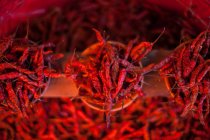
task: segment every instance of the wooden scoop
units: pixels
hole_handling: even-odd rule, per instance
[[[74,98],[81,98],[84,103],[90,107],[96,110],[103,111],[108,111],[102,106],[100,106],[96,104],[94,104],[94,100],[88,100],[82,97],[78,97],[78,88],[77,88],[75,83],[70,79],[64,78],[59,78],[57,79],[52,79],[50,84],[47,90],[43,96],[41,97],[46,98],[61,98],[65,97]],[[168,96],[171,94],[170,93],[167,88],[163,78],[159,76],[158,72],[151,72],[151,73],[146,74],[144,79],[143,90],[146,95],[151,97],[158,96]],[[171,51],[161,50],[154,50],[145,58],[144,58],[142,62],[143,66],[145,66],[151,63],[158,63],[171,53]],[[117,111],[122,109],[130,105],[138,96],[139,95],[135,95],[132,99],[125,101],[123,107],[122,107],[121,103],[120,105],[116,105],[111,111]],[[92,45],[92,47],[88,48],[89,51],[90,50],[94,48],[96,46]],[[65,58],[67,58],[71,57],[71,54],[67,54]],[[87,48],[83,53],[88,53]],[[63,62],[64,65],[67,59],[64,59]]]

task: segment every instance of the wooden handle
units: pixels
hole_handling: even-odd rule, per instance
[[[76,97],[78,94],[78,89],[73,81],[69,79],[65,78],[59,78],[57,79],[52,79],[48,88],[45,93],[44,93],[42,97],[47,98],[55,98],[60,97],[58,98],[65,97]]]
[[[48,97],[46,98],[52,97],[50,98],[65,97],[74,97],[78,96],[78,89],[73,81],[69,79],[65,78],[59,78],[57,79],[52,79],[48,88],[42,97]],[[148,96],[169,96],[170,93],[169,92],[166,86],[163,78],[159,76],[158,72],[152,72],[145,75],[143,90],[147,97]],[[153,50],[147,57],[143,59],[142,63],[144,64],[142,65],[147,65],[151,63],[157,63],[161,61],[163,59],[169,54],[171,53],[171,51],[161,50]],[[65,57],[64,63],[65,63],[67,59],[71,56],[71,54],[67,54],[66,53],[67,57]]]

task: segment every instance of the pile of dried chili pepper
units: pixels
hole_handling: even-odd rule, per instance
[[[118,40],[123,43],[108,41],[98,34],[99,43],[96,45],[99,49],[85,55],[73,58],[67,67],[66,72],[68,77],[74,78],[80,89],[80,94],[85,97],[90,99],[108,109],[108,115],[103,116],[103,113],[92,110],[79,101],[73,103],[68,99],[47,99],[37,104],[31,109],[27,109],[31,103],[37,100],[47,87],[49,81],[49,77],[59,77],[64,75],[57,73],[51,66],[52,61],[61,57],[63,55],[54,55],[52,50],[51,44],[45,45],[39,45],[24,38],[22,39],[7,38],[1,40],[0,53],[0,113],[10,110],[29,114],[29,119],[24,118],[15,113],[7,112],[0,117],[0,139],[42,139],[194,139],[198,138],[209,139],[210,124],[209,111],[209,79],[210,75],[209,70],[209,33],[202,34],[194,40],[182,43],[169,57],[155,67],[155,70],[160,69],[161,74],[167,77],[171,85],[172,93],[177,102],[181,103],[186,108],[175,107],[171,104],[171,100],[166,99],[144,99],[138,100],[131,106],[120,112],[114,113],[109,113],[115,104],[119,103],[123,109],[125,99],[133,99],[133,93],[137,92],[141,95],[141,88],[143,81],[144,74],[151,71],[152,64],[144,70],[139,62],[151,51],[152,47],[156,41],[152,43],[148,42],[141,42],[139,45],[135,40],[129,41],[140,34],[141,41],[148,40],[155,40],[156,36],[159,35],[164,27],[166,28],[165,33],[158,43],[158,48],[173,49],[179,44],[180,40],[187,40],[199,33],[199,29],[189,22],[187,22],[188,14],[192,14],[192,22],[196,16],[193,12],[191,8],[197,8],[193,4],[186,9],[185,17],[179,15],[146,2],[145,0],[116,1],[116,0],[105,1],[99,0],[94,1],[90,0],[83,1],[69,0],[69,4],[61,8],[56,7],[50,10],[43,17],[28,21],[29,25],[28,35],[30,39],[40,43],[49,42],[56,44],[54,48],[57,52],[65,52],[82,51],[95,41],[95,37],[90,28],[95,28],[102,29],[108,32],[113,40]],[[196,112],[194,118],[189,117],[185,119],[179,117],[182,110],[184,115]],[[108,123],[112,120],[109,130],[103,120]],[[203,124],[206,118],[205,127],[199,124],[198,117]],[[3,5],[1,11],[6,11]],[[20,4],[24,1],[19,0]],[[22,32],[16,33],[22,35]],[[12,5],[12,9],[16,6]],[[4,18],[0,17],[0,21]],[[123,45],[128,42],[128,45]]]
[[[150,42],[141,42],[137,44],[135,40],[130,41],[127,46],[122,44],[118,42],[108,41],[104,39],[98,30],[93,29],[96,33],[98,43],[84,51],[82,56],[77,59],[73,58],[69,60],[69,63],[67,63],[65,73],[67,77],[73,78],[79,89],[79,95],[87,100],[91,100],[95,104],[99,106],[104,110],[110,112],[118,103],[123,109],[124,101],[128,99],[134,100],[137,96],[135,95],[143,96],[144,94],[142,90],[143,79],[145,74],[151,71],[153,64],[151,64],[143,68],[141,64],[141,60],[150,52],[154,44],[158,39],[152,43]]]
[[[72,51],[76,48],[77,51],[82,51],[88,46],[95,42],[95,37],[92,33],[91,28],[96,28],[101,30],[105,30],[110,36],[113,40],[118,40],[124,44],[128,42],[132,39],[139,35],[141,41],[150,40],[154,40],[161,32],[164,27],[166,28],[165,34],[163,36],[159,41],[157,45],[165,49],[173,49],[179,44],[181,40],[189,39],[199,33],[199,29],[195,26],[189,22],[187,22],[187,17],[177,14],[172,11],[167,10],[156,6],[146,2],[146,0],[139,0],[121,1],[111,0],[107,2],[101,1],[96,1],[88,0],[84,1],[70,0],[69,3],[75,3],[73,4],[67,4],[61,8],[59,7],[51,8],[47,13],[40,17],[30,20],[30,25],[29,36],[32,40],[42,42],[49,41],[55,43],[57,47],[55,51],[59,52]]]
[[[51,66],[54,61],[62,57],[62,54],[53,54],[53,50],[54,44],[50,43],[39,45],[31,41],[26,38],[20,38],[8,37],[0,40],[0,102],[1,106],[6,108],[14,112],[18,113],[22,112],[25,116],[25,108],[29,106],[32,103],[39,99],[42,94],[48,86],[50,79],[50,77],[54,77],[56,72]]]
[[[205,124],[204,121],[207,117],[209,113],[210,109],[210,56],[209,50],[210,46],[210,31],[205,31],[200,33],[196,38],[182,43],[174,50],[174,52],[161,62],[154,67],[156,68],[160,68],[160,74],[167,78],[168,84],[170,85],[171,91],[173,96],[177,102],[185,106],[185,107],[181,116],[185,116],[190,113],[195,114],[193,113],[199,114],[199,117],[202,124]]]
[[[79,100],[74,100],[73,102],[67,98],[59,99],[44,99],[44,101],[37,104],[31,109],[27,108],[27,112],[29,115],[29,119],[26,119],[16,114],[14,114],[7,112],[0,116],[0,132],[2,140],[10,139],[53,139],[102,139],[106,140],[117,139],[146,139],[194,139],[196,138],[209,139],[209,135],[210,125],[202,126],[198,120],[192,118],[184,119],[178,116],[181,110],[180,106],[173,104],[171,104],[167,98],[157,97],[159,98],[146,98],[141,100],[137,100],[130,106],[123,111],[117,112],[112,114],[111,118],[113,122],[108,130],[104,121],[103,113],[91,109]]]

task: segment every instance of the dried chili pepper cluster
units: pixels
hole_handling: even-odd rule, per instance
[[[191,41],[181,44],[174,52],[171,56],[156,66],[150,65],[143,69],[139,61],[150,52],[155,42],[142,42],[136,45],[136,41],[130,41],[127,46],[117,42],[106,41],[95,29],[99,42],[96,50],[92,50],[88,54],[84,54],[77,59],[72,59],[66,68],[66,75],[74,79],[80,89],[80,95],[91,100],[103,106],[105,110],[108,110],[108,114],[104,118],[103,113],[99,113],[83,105],[80,101],[73,103],[68,99],[46,99],[45,101],[35,105],[32,109],[26,109],[30,103],[37,100],[47,87],[49,81],[49,77],[58,77],[63,76],[50,67],[52,61],[62,57],[62,55],[53,55],[51,44],[45,45],[38,45],[25,39],[16,39],[8,38],[1,40],[0,53],[0,114],[0,139],[117,139],[194,139],[198,138],[209,139],[210,124],[209,111],[209,55],[209,33],[204,33],[197,37],[195,41]],[[190,38],[200,30],[186,21],[186,17],[181,17],[152,5],[144,0],[116,1],[117,0],[103,1],[99,0],[95,1],[89,0],[84,1],[70,0],[69,3],[75,3],[61,8],[55,8],[43,17],[30,21],[29,38],[38,42],[52,42],[56,44],[56,52],[64,52],[73,51],[76,47],[77,51],[81,51],[94,42],[94,37],[90,29],[91,27],[102,28],[111,33],[111,37],[115,40],[127,41],[139,34],[143,34],[142,40],[148,39],[153,40],[155,36],[161,32],[163,27],[167,28],[165,40],[160,40],[161,48],[173,49],[178,44],[180,39]],[[198,110],[200,118],[202,124],[205,118],[207,121],[205,126],[201,126],[196,117],[184,119],[179,117],[179,113],[182,111],[180,107],[175,107],[167,103],[163,103],[164,99],[153,99],[139,100],[134,103],[124,111],[110,114],[114,104],[120,103],[122,109],[126,99],[133,99],[133,95],[138,93],[142,96],[141,86],[143,82],[144,74],[152,70],[158,70],[159,68],[162,75],[167,76],[169,81],[172,80],[171,86],[173,95],[177,101],[186,106],[182,116]],[[12,114],[6,110],[12,110],[15,112],[27,112],[29,119],[23,118],[17,114]],[[107,124],[112,120],[109,130],[103,120],[107,120]],[[188,11],[192,12],[190,6]]]
[[[151,71],[153,64],[149,65],[144,68],[142,68],[141,62],[142,58],[148,54],[152,50],[153,43],[147,42],[142,42],[135,46],[134,47],[135,40],[130,41],[126,47],[122,44],[105,40],[97,29],[93,29],[96,33],[97,38],[99,42],[95,47],[89,48],[89,52],[82,56],[78,59],[71,59],[69,63],[66,66],[66,76],[74,79],[76,83],[80,90],[80,95],[84,98],[90,100],[94,100],[94,103],[103,106],[104,110],[111,111],[115,105],[120,103],[123,108],[123,102],[125,99],[134,98],[135,95],[143,96],[142,85],[142,81],[145,74]]]
[[[162,39],[158,42],[158,46],[162,48],[171,49],[175,48],[179,43],[180,39],[184,39],[193,37],[200,31],[185,19],[188,17],[181,16],[169,11],[150,4],[147,0],[138,0],[122,1],[110,0],[106,2],[98,1],[87,0],[85,1],[69,0],[69,3],[75,3],[73,4],[68,4],[62,7],[63,8],[58,7],[50,9],[44,16],[35,19],[30,21],[30,26],[29,35],[32,40],[37,41],[42,41],[44,42],[49,41],[55,43],[58,47],[56,48],[57,52],[73,51],[75,48],[79,51],[83,51],[85,47],[95,42],[95,37],[90,29],[94,27],[94,28],[106,30],[110,34],[110,38],[114,40],[119,40],[123,43],[127,43],[127,42],[135,37],[140,34],[143,35],[140,39],[145,40],[154,40],[158,34],[160,34],[164,27],[167,29],[164,35],[167,39]]]
[[[88,107],[80,101],[73,101],[73,102],[66,98],[60,99],[44,99],[44,102],[39,102],[32,109],[26,108],[30,119],[26,119],[16,114],[12,114],[8,112],[0,116],[0,134],[2,140],[11,139],[79,139],[102,139],[106,140],[115,139],[121,139],[125,140],[130,139],[192,139],[198,138],[209,139],[209,135],[210,125],[204,126],[200,125],[199,121],[191,118],[186,120],[179,117],[180,107],[175,105],[171,105],[166,98],[148,98],[141,100],[137,100],[124,111],[113,113],[111,117],[113,121],[110,128],[107,130],[104,120],[103,114]]]
[[[33,102],[39,99],[41,95],[47,87],[50,79],[48,78],[55,76],[55,70],[51,68],[51,62],[63,56],[59,54],[54,56],[53,52],[53,44],[49,43],[41,45],[38,45],[29,40],[25,38],[16,38],[8,37],[0,40],[0,104],[6,108],[15,112],[20,112],[25,113],[25,108],[29,106]]]
[[[210,67],[209,50],[210,46],[209,31],[204,31],[193,40],[187,41],[181,44],[176,49],[173,53],[164,60],[155,66],[155,68],[160,68],[160,73],[164,76],[168,77],[169,82],[171,90],[174,98],[180,103],[185,106],[182,116],[186,116],[187,114],[191,112],[193,113],[198,112],[200,119],[201,123],[204,124],[204,119],[208,116],[210,109]]]

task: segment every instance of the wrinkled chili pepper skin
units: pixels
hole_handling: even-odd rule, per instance
[[[115,123],[111,123],[108,129],[103,119],[104,117],[103,113],[91,109],[82,102],[78,100],[71,101],[67,98],[47,98],[42,102],[37,103],[31,108],[27,108],[27,113],[30,119],[25,119],[17,114],[8,112],[4,113],[0,116],[1,139],[5,140],[10,138],[17,139],[76,139],[76,140],[89,138],[96,139],[115,139],[119,138],[124,140],[131,139],[146,139],[150,138],[155,139],[183,139],[187,138],[191,139],[196,138],[209,139],[209,131],[210,127],[209,124],[204,127],[201,125],[198,119],[188,118],[184,119],[179,117],[179,114],[182,110],[180,106],[173,104],[172,106],[167,98],[157,97],[155,98],[147,98],[134,102],[133,105],[128,107],[126,112],[124,111],[112,113],[110,118],[106,119]],[[107,135],[100,135],[103,133]]]
[[[200,127],[198,122],[190,119],[181,122],[175,113],[179,108],[172,109],[170,104],[161,104],[163,101],[148,100],[144,102],[135,104],[125,113],[109,116],[107,122],[115,118],[115,122],[108,130],[100,121],[99,112],[97,115],[91,110],[81,104],[76,104],[74,107],[68,99],[61,100],[60,99],[50,100],[50,99],[43,102],[39,106],[32,108],[34,109],[31,113],[33,117],[29,120],[21,119],[11,119],[11,114],[0,123],[0,127],[6,128],[2,139],[14,139],[126,139],[197,139],[209,139],[208,128],[204,129]],[[169,12],[162,11],[163,9],[159,10],[157,6],[154,7],[150,4],[142,7],[138,1],[123,1],[119,2],[115,1],[108,2],[100,1],[71,1],[76,4],[69,5],[68,10],[63,8],[61,9],[57,7],[51,11],[42,19],[38,18],[38,23],[31,33],[34,35],[38,42],[50,40],[57,43],[59,47],[55,48],[59,52],[74,50],[76,46],[79,51],[84,49],[85,44],[89,44],[94,38],[88,35],[87,27],[94,25],[101,28],[109,28],[113,36],[119,37],[122,41],[132,38],[137,33],[142,33],[146,38],[152,35],[147,32],[157,33],[159,28],[159,24],[154,24],[153,19],[163,17],[164,21],[163,26],[173,27],[174,23],[181,24],[181,28],[171,28],[167,35],[167,39],[162,41],[163,48],[172,49],[181,39],[177,37],[183,32],[184,36],[188,32],[194,33],[196,32],[190,24],[178,16],[167,17]],[[117,59],[111,62],[111,73],[114,73],[111,82],[106,80],[108,76],[109,68],[107,67],[106,71],[100,70],[99,75],[102,81],[104,93],[108,94],[112,84],[116,87],[118,82],[119,74],[122,67],[122,63],[118,63]],[[128,75],[125,79],[125,84],[129,83],[129,87],[121,91],[128,94],[135,86],[134,81],[138,81],[139,75],[132,73],[128,70]],[[48,69],[43,71],[45,77],[60,77],[60,75]],[[170,67],[174,64],[172,63],[161,73],[168,73],[168,76],[173,76],[176,71]],[[196,65],[196,57],[190,61],[190,67],[185,77],[189,76],[191,70],[193,71]],[[25,75],[31,79],[26,80],[25,78],[21,77],[19,82],[26,83],[37,78],[32,75]],[[30,95],[27,88],[22,88],[26,104],[29,104],[28,94]],[[82,87],[91,94],[93,89],[86,82]],[[107,41],[98,32],[98,40],[102,45]],[[199,85],[200,91],[204,92],[208,94],[206,88],[208,84]],[[208,56],[208,48],[200,50],[203,57]],[[17,48],[12,50],[18,52],[26,52],[24,47]],[[21,64],[27,61],[26,56],[17,61]],[[11,60],[16,60],[18,59],[8,54],[6,56]],[[17,120],[16,125],[9,126],[5,123],[10,123]],[[140,49],[138,52],[144,54],[150,51]],[[39,52],[33,62],[36,65],[38,61]],[[50,56],[43,58],[48,61],[55,58]],[[79,77],[77,72],[73,75],[69,75],[73,78]],[[185,9],[193,10],[193,4]],[[87,71],[83,71],[82,74],[87,78]],[[127,59],[128,53],[123,57],[119,59]],[[47,51],[42,54],[47,55],[52,52]],[[161,16],[156,17],[156,13],[160,13]],[[206,81],[206,74],[202,80]],[[102,55],[99,52],[97,59]],[[115,56],[110,53],[109,57]],[[8,47],[11,44],[7,41]],[[30,26],[34,24],[32,20]],[[12,128],[14,129],[15,133],[13,133]],[[4,118],[2,114],[0,118]],[[82,108],[77,109],[78,106]],[[198,46],[197,50],[200,51]],[[39,79],[45,79],[43,77]],[[121,93],[118,95],[124,95]],[[36,117],[34,114],[38,114]]]
[[[142,85],[143,78],[146,73],[152,71],[153,66],[152,64],[142,69],[141,63],[134,62],[133,56],[138,57],[138,61],[139,61],[146,55],[151,51],[151,43],[148,49],[144,46],[145,51],[140,54],[136,52],[140,49],[137,47],[133,47],[137,40],[133,40],[129,41],[128,45],[122,45],[121,43],[117,42],[106,41],[102,36],[98,30],[93,29],[96,34],[98,40],[98,44],[94,44],[98,47],[94,49],[90,48],[91,51],[90,54],[83,55],[78,59],[74,58],[69,60],[70,61],[66,64],[65,73],[66,77],[72,78],[74,74],[75,76],[73,79],[77,85],[80,90],[79,94],[83,96],[83,98],[93,99],[97,104],[101,104],[106,111],[106,120],[109,128],[110,122],[111,110],[115,104],[123,103],[123,99],[132,99],[133,94],[138,94],[139,96],[143,96]],[[141,43],[145,45],[145,43],[143,42]],[[80,86],[85,85],[87,86]]]
[[[209,85],[204,85],[205,82],[210,80],[209,69],[210,71],[209,64],[209,59],[207,55],[206,57],[206,52],[201,50],[207,50],[210,48],[204,43],[208,41],[208,39],[206,36],[210,31],[204,31],[199,34],[194,40],[184,42],[179,46],[177,48],[172,54],[158,64],[154,66],[154,69],[159,69],[162,76],[169,76],[168,79],[174,79],[174,85],[171,85],[171,89],[173,93],[173,95],[177,101],[183,105],[183,112],[181,116],[187,116],[191,112],[195,111],[198,112],[200,120],[203,125],[206,125],[205,121],[209,113],[209,103],[210,101],[207,95]],[[182,100],[182,103],[177,100]],[[202,109],[205,108],[206,110]]]
[[[1,51],[0,68],[0,82],[3,89],[1,93],[5,98],[0,103],[5,106],[5,109],[9,107],[11,111],[22,114],[24,116],[26,116],[25,109],[27,107],[35,101],[39,99],[44,89],[47,88],[48,81],[51,75],[49,71],[45,76],[44,69],[49,67],[52,61],[48,62],[46,58],[50,56],[53,57],[53,53],[52,48],[54,45],[50,43],[38,45],[29,40],[25,38],[9,38],[6,40],[4,39],[0,40],[2,49]],[[54,75],[56,71],[52,69]],[[43,53],[47,51],[49,53]]]

